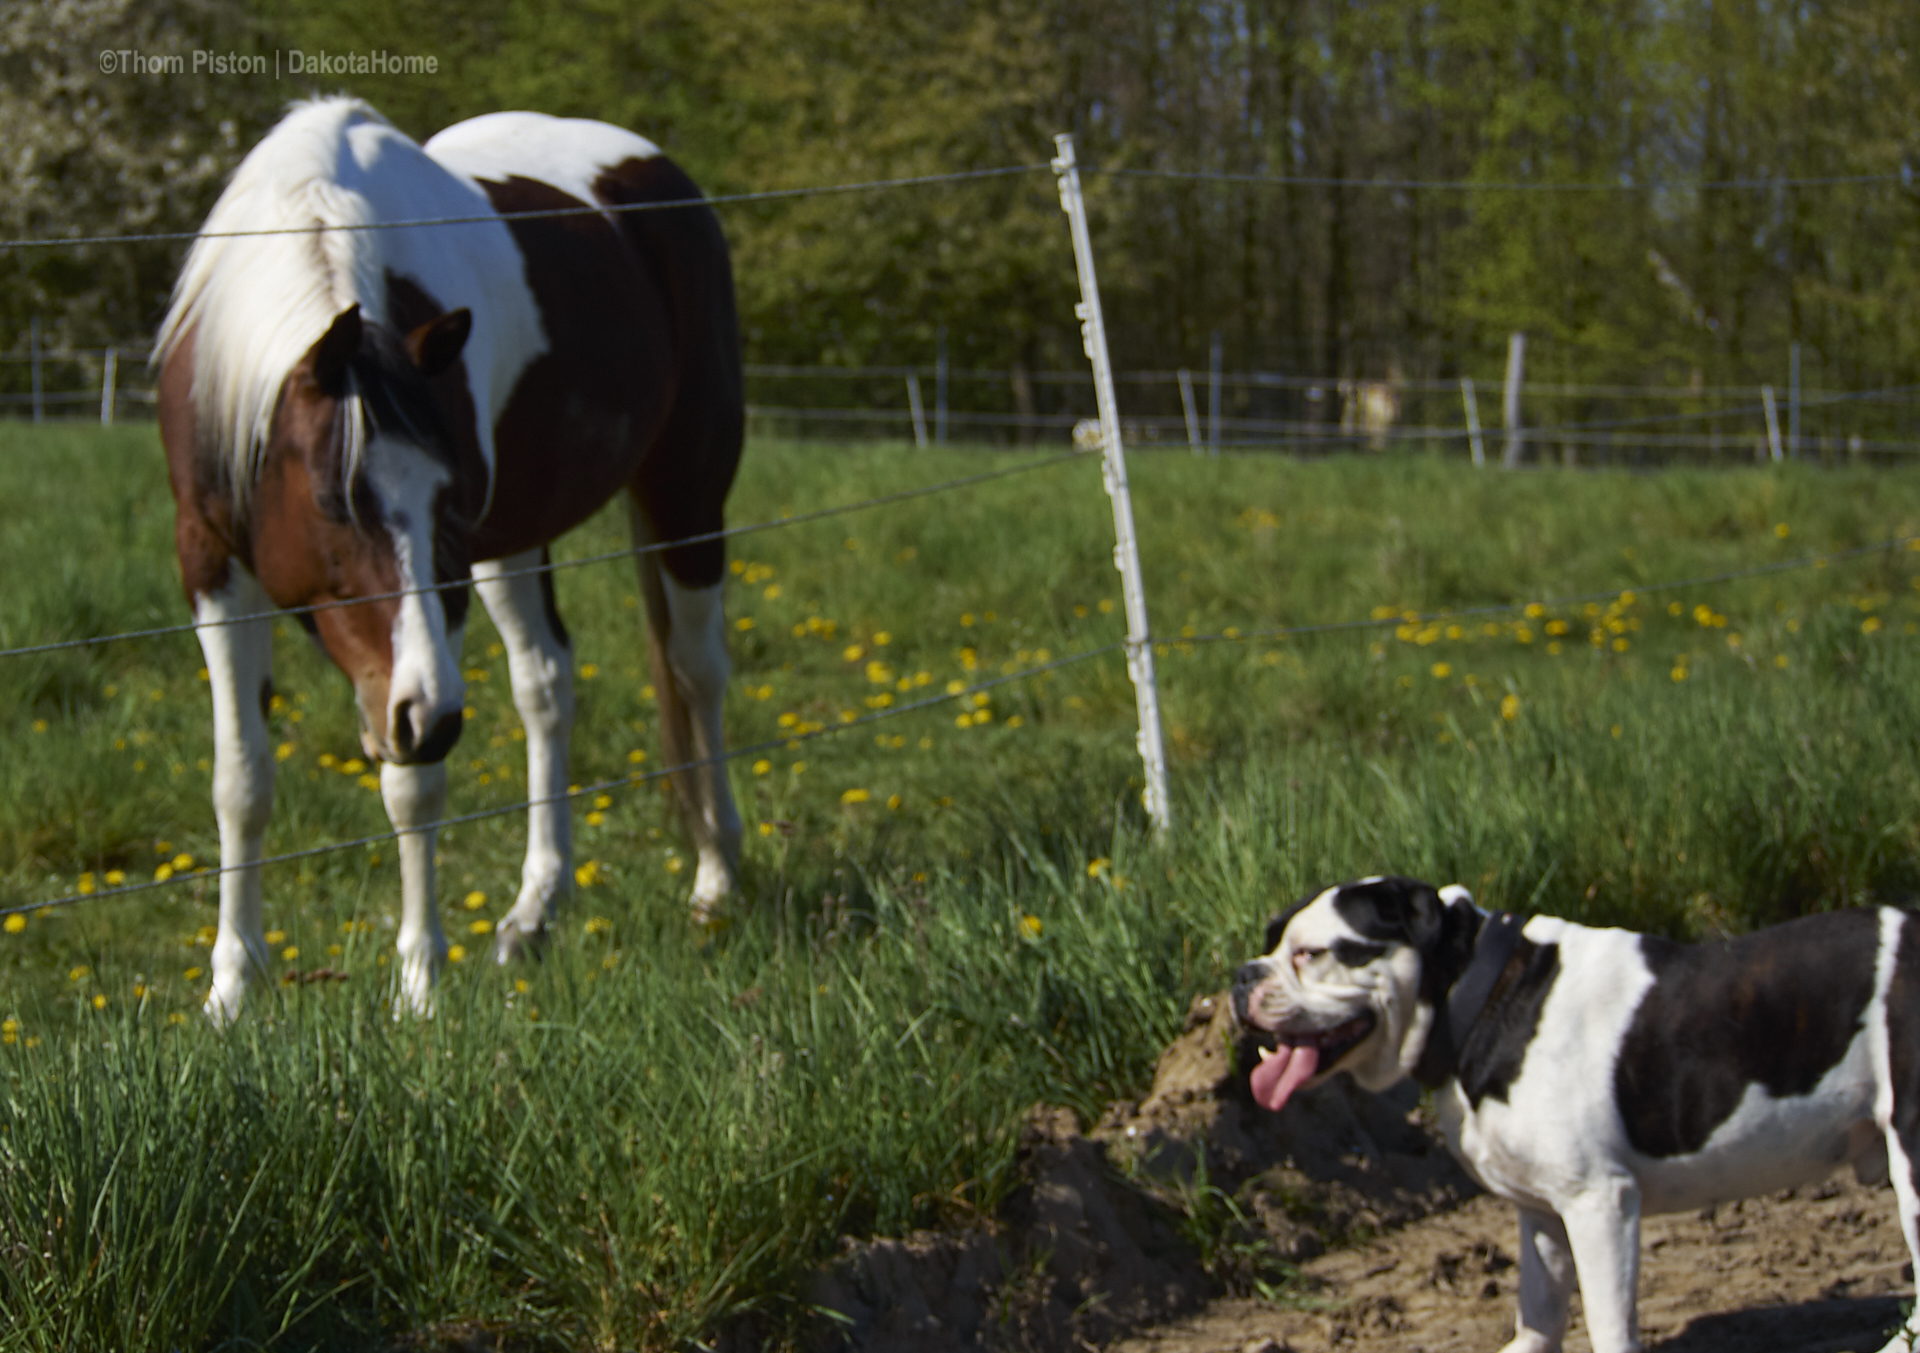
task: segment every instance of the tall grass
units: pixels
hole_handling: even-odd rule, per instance
[[[1486,902],[1696,936],[1913,890],[1920,802],[1913,553],[1889,553],[1669,596],[1648,584],[1915,531],[1920,477],[1800,473],[1500,476],[1426,460],[1208,461],[1142,457],[1134,472],[1174,755],[1177,830],[1155,843],[1140,820],[1125,671],[1104,659],[993,696],[986,721],[949,706],[733,767],[750,832],[745,906],[717,937],[686,924],[684,856],[664,798],[648,789],[580,810],[581,857],[596,864],[545,964],[507,973],[483,964],[485,921],[510,901],[521,831],[513,818],[457,829],[442,846],[449,927],[475,954],[447,971],[437,1020],[394,1023],[386,987],[396,875],[379,848],[279,869],[266,886],[284,974],[329,965],[349,981],[271,986],[225,1037],[197,1020],[213,900],[205,881],[38,918],[0,942],[0,1271],[0,1349],[345,1347],[465,1320],[565,1347],[676,1347],[749,1310],[776,1332],[802,1319],[801,1276],[845,1234],[888,1232],[989,1211],[1008,1187],[1014,1125],[1037,1099],[1097,1110],[1140,1089],[1191,995],[1223,982],[1273,908],[1324,881],[1387,868],[1468,883]],[[1086,464],[745,541],[736,548],[734,737],[745,741],[860,714],[1118,635],[1106,505]],[[0,859],[9,896],[28,900],[213,854],[204,701],[191,637],[0,663],[0,725],[7,739]],[[0,488],[21,510],[0,531],[7,644],[179,619],[157,451],[139,430],[0,434]],[[299,642],[279,654],[281,786],[272,850],[378,828],[378,796],[361,787],[345,684]],[[581,667],[580,780],[658,764],[629,573],[606,565],[560,576]],[[976,469],[972,455],[756,446],[732,509],[736,522],[801,511]],[[473,717],[455,756],[457,809],[510,802],[522,793],[503,663],[478,612],[467,648]],[[1612,601],[1278,643],[1184,644],[1179,635],[1594,592]],[[579,554],[619,543],[604,519],[566,546]]]

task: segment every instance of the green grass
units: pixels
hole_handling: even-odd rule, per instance
[[[441,844],[447,926],[474,954],[446,972],[439,1019],[394,1024],[385,983],[398,884],[390,850],[363,848],[272,870],[266,900],[286,970],[334,966],[347,983],[273,987],[226,1037],[196,1019],[215,904],[207,879],[35,916],[0,948],[0,1349],[342,1347],[470,1319],[567,1347],[673,1347],[748,1309],[782,1330],[801,1318],[799,1277],[846,1233],[892,1232],[992,1209],[1009,1182],[1013,1125],[1041,1098],[1082,1111],[1140,1090],[1188,1002],[1248,956],[1266,914],[1317,883],[1385,868],[1468,883],[1485,902],[1696,936],[1909,893],[1920,883],[1918,556],[1902,550],[1668,594],[1650,584],[1920,533],[1920,477],[1901,473],[1501,474],[1425,458],[1293,462],[1136,456],[1132,469],[1174,764],[1176,831],[1157,844],[1144,831],[1125,668],[1112,655],[995,691],[980,722],[946,705],[732,766],[750,833],[739,922],[712,939],[687,924],[685,845],[656,785],[579,806],[579,860],[596,864],[545,964],[502,974],[472,929],[512,901],[523,829],[516,816],[454,829]],[[843,720],[1120,636],[1109,512],[1094,465],[1081,463],[735,542],[735,743]],[[206,701],[191,635],[0,662],[0,888],[10,903],[214,861]],[[0,643],[20,644],[181,621],[164,478],[150,429],[0,429]],[[284,751],[270,851],[381,830],[379,796],[363,787],[347,684],[293,631],[279,647],[275,736]],[[630,569],[602,564],[558,576],[582,669],[578,781],[659,765]],[[983,453],[756,444],[730,510],[736,523],[807,511],[1013,461]],[[454,756],[454,812],[514,802],[525,790],[503,660],[477,608],[467,651],[473,718]],[[1612,602],[1273,642],[1183,645],[1177,636],[1598,593]],[[570,557],[622,543],[606,517],[564,543]]]

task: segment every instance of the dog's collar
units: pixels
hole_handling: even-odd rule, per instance
[[[1464,1047],[1468,1031],[1480,1015],[1521,938],[1524,920],[1509,913],[1501,913],[1487,918],[1476,939],[1472,957],[1466,969],[1450,989],[1447,1008],[1450,1032],[1455,1049]]]

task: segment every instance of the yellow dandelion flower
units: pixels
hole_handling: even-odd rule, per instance
[[[463,907],[469,911],[477,910],[486,904],[487,897],[483,891],[474,890],[468,893],[463,900]]]
[[[299,955],[299,950],[297,946],[289,946],[281,952],[282,961],[291,962],[298,960]]]
[[[647,758],[647,754],[644,750],[638,749],[633,749],[627,754],[627,758],[630,764],[641,764],[645,762]]]
[[[276,760],[284,762],[293,756],[296,750],[295,744],[291,742],[282,742],[276,746],[274,753]]]
[[[185,981],[191,982],[196,981],[203,975],[203,969],[197,966],[194,966],[186,968],[183,975]]]
[[[1102,876],[1110,870],[1110,860],[1105,857],[1097,857],[1088,863],[1086,870],[1087,876],[1091,878],[1097,878]]]
[[[1783,669],[1787,668],[1790,664],[1790,660],[1788,654],[1782,653],[1776,655],[1773,661],[1776,668]]]
[[[593,811],[585,815],[585,824],[591,827],[597,827],[603,824],[605,820],[605,815],[601,812],[597,811]]]
[[[579,866],[575,870],[575,879],[576,885],[584,888],[599,884],[602,867],[597,860],[589,860]]]
[[[379,790],[381,786],[379,775],[372,773],[368,773],[358,776],[357,783],[361,788],[369,790]]]
[[[1037,938],[1041,935],[1043,928],[1043,922],[1037,915],[1025,914],[1020,918],[1019,927],[1022,933],[1030,939]]]
[[[449,961],[456,964],[462,962],[467,956],[467,950],[463,945],[455,944],[448,949],[447,956]]]
[[[1682,662],[1677,662],[1670,670],[1670,677],[1675,683],[1686,681],[1688,674],[1687,666]]]
[[[1616,739],[1621,738],[1623,733],[1622,725],[1616,723],[1611,726],[1611,736]]]
[[[1507,693],[1500,702],[1500,712],[1503,720],[1511,722],[1517,719],[1520,710],[1521,702],[1517,694]]]
[[[870,790],[863,788],[852,788],[842,792],[841,801],[844,805],[850,805],[868,802],[871,798]]]
[[[1452,672],[1450,664],[1444,662],[1434,663],[1431,669],[1432,676],[1436,679],[1444,679],[1450,676]]]
[[[808,764],[804,761],[796,761],[790,764],[790,773],[798,775],[805,772]]]
[[[612,806],[612,800],[610,795],[602,794],[595,797],[593,804],[594,808],[603,810]]]
[[[1773,529],[1774,533],[1777,538],[1784,539],[1790,535],[1790,527],[1788,523],[1784,522],[1780,522],[1775,525]]]
[[[762,758],[755,761],[752,765],[752,773],[757,776],[762,776],[771,772],[772,764],[770,760]]]
[[[772,823],[767,821],[763,821],[759,823],[759,834],[764,837],[770,837],[775,830]]]
[[[469,933],[476,935],[484,935],[492,932],[493,924],[489,919],[481,918],[470,922],[468,928]]]
[[[747,616],[736,619],[735,626],[736,630],[742,632],[753,630],[755,622],[753,617]]]
[[[678,874],[684,867],[684,861],[676,855],[669,858],[666,862],[666,867],[669,873]]]
[[[858,644],[853,644],[843,649],[843,659],[848,662],[855,662],[864,656],[865,650],[863,646]]]
[[[280,929],[267,931],[264,937],[266,943],[271,946],[278,946],[286,940],[286,933]],[[207,940],[210,944],[212,936],[210,936]]]
[[[106,995],[97,993],[93,996],[92,1001],[93,1008],[97,1010],[104,1009],[107,1003]]]
[[[4,928],[6,934],[20,934],[26,927],[26,916],[17,913],[6,917],[4,923],[0,923],[0,928]]]
[[[182,853],[175,856],[171,862],[176,871],[185,871],[193,868],[196,859],[191,854]]]
[[[155,871],[154,878],[156,882],[164,882],[171,878],[175,872],[171,864],[162,864]]]
[[[1862,633],[1870,635],[1876,633],[1883,627],[1881,619],[1876,616],[1870,616],[1862,622],[1861,628]]]
[[[1007,728],[1018,728],[1023,726],[1024,721],[1023,716],[1017,714],[1010,717],[1006,722]]]
[[[887,807],[893,811],[897,811],[901,808],[903,800],[899,794],[896,793],[889,796],[887,800]]]
[[[120,870],[109,870],[104,876],[104,882],[109,886],[119,886],[125,883],[125,873]]]

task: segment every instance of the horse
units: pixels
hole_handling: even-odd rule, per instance
[[[648,140],[608,124],[515,111],[476,117],[417,144],[358,99],[331,97],[297,103],[239,165],[186,257],[156,343],[158,417],[175,502],[178,563],[211,683],[215,750],[211,792],[221,841],[220,911],[205,1012],[217,1025],[232,1021],[267,964],[260,869],[275,763],[268,730],[273,608],[298,608],[297,620],[353,684],[362,736],[398,841],[401,882],[397,1008],[427,1015],[447,949],[436,907],[434,844],[448,789],[444,761],[461,734],[465,691],[459,660],[470,582],[501,633],[527,749],[530,830],[519,895],[494,932],[497,962],[537,951],[573,884],[568,749],[573,713],[571,640],[556,607],[549,544],[624,490],[638,567],[664,752],[697,862],[691,906],[709,920],[735,889],[741,826],[723,767],[722,695],[731,670],[722,608],[724,503],[738,468],[744,432],[742,371],[731,265],[717,217],[705,204],[630,213],[606,208],[701,199],[695,182]]]

